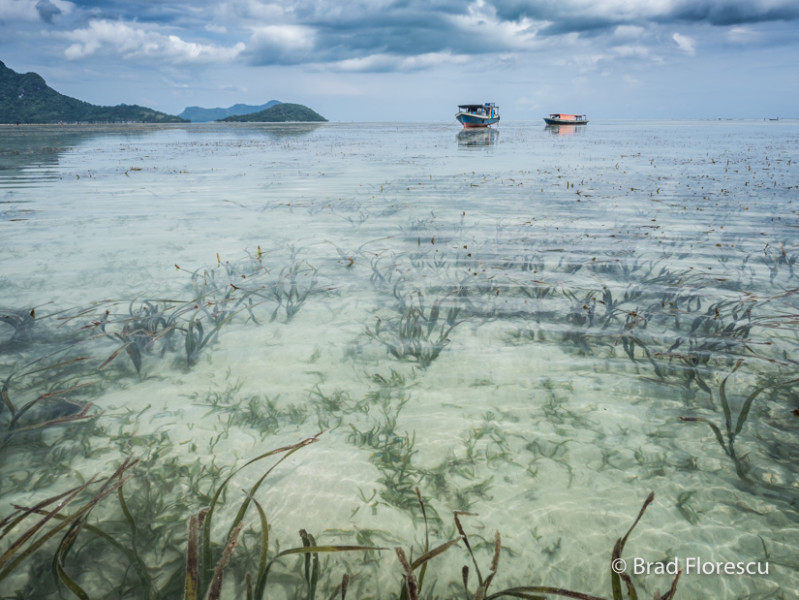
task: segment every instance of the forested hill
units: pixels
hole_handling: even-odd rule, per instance
[[[251,122],[327,122],[325,118],[311,109],[303,105],[288,103],[279,103],[265,110],[250,114],[230,117],[221,120],[224,122],[236,121]]]
[[[237,116],[249,114],[261,111],[269,108],[280,103],[278,100],[270,100],[269,102],[258,106],[242,104],[236,104],[227,108],[205,108],[197,106],[186,107],[178,116],[192,122],[207,122],[221,120],[231,116]]]
[[[98,106],[61,94],[48,86],[43,78],[35,73],[20,74],[10,69],[0,60],[0,123],[23,124],[39,123],[44,124],[64,122],[112,123],[127,122],[170,123],[183,122],[183,119],[144,107],[124,104],[112,107]]]

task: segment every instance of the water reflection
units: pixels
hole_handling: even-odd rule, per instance
[[[316,131],[324,123],[277,123],[273,124],[264,124],[264,132],[275,139],[292,138],[297,138],[304,137]]]
[[[459,147],[478,147],[495,145],[498,141],[499,135],[499,131],[494,129],[486,128],[484,129],[464,129],[459,132],[457,136]]]
[[[581,125],[546,125],[545,129],[555,136],[563,136],[578,135],[584,133],[585,127]]]
[[[123,126],[103,125],[71,125],[0,126],[0,189],[15,189],[37,187],[60,178],[59,165],[62,155],[93,139],[104,137],[129,137],[163,130],[162,126],[127,124]]]
[[[252,139],[266,138],[273,141],[304,138],[318,129],[323,123],[212,123],[199,125],[179,125],[127,124],[123,126],[115,125],[72,125],[3,126],[0,130],[0,189],[20,189],[42,186],[62,177],[59,167],[62,156],[80,146],[102,138],[123,138],[130,139],[168,130],[177,135],[206,135],[210,132],[223,133],[228,136]]]
[[[24,127],[4,127],[0,139],[0,188],[16,188],[29,187],[57,178],[56,168],[58,164],[60,154],[70,147],[80,142],[80,136],[68,136],[55,140],[51,132],[40,129],[34,130]]]
[[[251,138],[255,136],[262,137],[273,140],[292,139],[298,139],[308,136],[325,124],[321,122],[295,122],[277,123],[255,122],[221,122],[219,123],[207,123],[199,125],[192,125],[188,130],[194,133],[213,131],[217,130],[233,136]]]

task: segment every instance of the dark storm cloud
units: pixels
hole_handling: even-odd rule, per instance
[[[534,35],[544,38],[576,33],[586,40],[614,32],[621,24],[636,26],[703,23],[720,26],[799,19],[799,0],[672,0],[639,0],[634,3],[620,0],[484,0],[479,2],[406,0],[344,3],[339,0],[297,0],[281,3],[292,23],[314,30],[313,49],[305,48],[301,54],[264,42],[248,47],[249,60],[256,64],[294,63],[309,60],[328,62],[384,54],[407,57],[439,52],[469,55],[516,51]],[[522,42],[524,23],[532,29]]]
[[[68,27],[60,36],[71,43],[64,51],[71,60],[97,55],[102,48],[128,58],[162,53],[195,59],[206,51],[253,65],[282,65],[347,63],[346,68],[354,70],[424,69],[436,55],[468,60],[479,55],[508,57],[545,48],[574,48],[578,45],[593,56],[646,56],[646,49],[674,39],[674,33],[689,41],[691,33],[680,28],[696,25],[715,25],[722,36],[724,27],[799,19],[799,0],[569,0],[330,0],[196,0],[189,2],[162,0],[71,0],[69,11],[58,0],[38,0],[37,7],[39,19]],[[658,32],[663,34],[640,37],[618,51],[620,30]],[[751,34],[745,43],[765,44],[765,37]],[[697,48],[686,41],[681,48]],[[37,0],[26,0],[30,8]]]
[[[766,5],[758,0],[731,2],[709,0],[702,2],[687,1],[679,4],[670,15],[676,20],[694,22],[705,22],[719,26],[739,25],[752,24],[773,21],[790,21],[799,19],[799,2],[783,2],[776,5]]]
[[[320,46],[328,50],[331,54],[344,53],[359,55],[375,52],[387,53],[409,56],[446,50],[463,54],[474,54],[502,50],[502,45],[461,29],[441,15],[430,14],[426,15],[381,15],[375,18],[367,19],[333,25],[318,24]]]
[[[585,32],[615,27],[620,24],[642,24],[648,21],[661,23],[678,22],[699,22],[719,26],[752,24],[773,21],[789,21],[799,19],[799,3],[795,0],[783,0],[776,2],[765,2],[761,0],[677,0],[670,4],[640,0],[634,4],[610,1],[589,3],[564,0],[487,0],[495,9],[498,17],[505,20],[516,21],[525,18],[551,22],[542,33],[555,34],[573,32]]]
[[[469,1],[443,0],[411,0],[346,2],[342,0],[291,0],[281,3],[285,7],[290,7],[291,11],[300,19],[307,20],[327,19],[336,14],[343,20],[367,16],[377,19],[391,15],[416,15],[420,17],[427,15],[461,14],[468,9]]]
[[[377,55],[391,55],[397,57],[410,57],[439,52],[468,55],[502,51],[507,49],[506,41],[495,36],[481,35],[479,18],[473,29],[465,30],[453,17],[464,16],[468,13],[466,4],[441,2],[431,6],[424,2],[402,1],[371,10],[364,8],[337,12],[332,10],[332,5],[300,3],[293,5],[291,13],[297,23],[313,32],[313,49],[301,45],[297,48],[286,47],[266,34],[248,43],[247,58],[253,64],[293,64],[306,61],[333,62]],[[390,70],[386,63],[376,63],[374,70]]]
[[[495,9],[497,17],[503,20],[515,22],[527,19],[546,23],[538,33],[543,36],[550,36],[574,33],[590,35],[613,29],[620,24],[641,23],[645,20],[637,14],[622,14],[617,6],[597,2],[591,5],[590,9],[565,1],[558,2],[522,0],[489,0]]]
[[[54,18],[62,13],[62,11],[48,0],[40,0],[35,6],[40,18],[47,23],[52,23]]]
[[[638,0],[632,3],[627,0],[350,0],[199,0],[189,3],[155,0],[75,0],[73,4],[87,18],[140,23],[168,27],[170,34],[191,41],[209,31],[217,43],[228,46],[245,41],[247,49],[239,56],[253,65],[290,65],[308,62],[326,63],[390,55],[398,60],[437,53],[468,56],[514,52],[530,46],[535,38],[542,40],[575,33],[585,40],[611,35],[620,25],[646,26],[685,23],[707,23],[715,25],[733,25],[799,18],[799,0]],[[58,9],[48,0],[40,0],[40,13],[45,20],[52,19]],[[378,63],[380,68],[389,68],[386,63]]]
[[[334,62],[378,55],[390,55],[400,58],[440,52],[467,55],[501,52],[508,49],[507,40],[481,34],[479,24],[472,30],[466,30],[451,19],[452,13],[423,12],[421,8],[413,6],[408,2],[391,4],[387,9],[372,13],[347,15],[343,17],[327,19],[316,13],[298,21],[313,31],[313,49],[303,48],[301,52],[270,43],[268,39],[252,40],[248,43],[247,58],[253,64],[261,65],[276,64],[295,64],[301,62]],[[388,63],[378,63],[368,70],[387,71],[393,69]]]
[[[600,34],[605,31],[612,30],[619,25],[632,23],[629,20],[620,19],[582,17],[570,15],[569,17],[556,20],[550,24],[542,28],[539,32],[542,36],[552,36],[573,33],[578,33],[584,36],[591,36]],[[631,21],[635,23],[639,21]]]
[[[550,20],[572,11],[562,2],[558,2],[527,0],[490,0],[490,4],[495,8],[497,16],[503,20],[516,21],[526,18],[537,20]],[[565,5],[568,10],[563,10]]]
[[[169,23],[182,20],[192,13],[192,7],[202,6],[203,2],[193,3],[180,3],[167,0],[73,0],[73,4],[92,17],[125,20],[135,20],[143,22],[160,23]]]

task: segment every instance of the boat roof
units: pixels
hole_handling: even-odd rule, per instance
[[[490,106],[496,107],[495,103],[485,102],[487,103],[475,104],[459,104],[457,108],[464,108],[470,110],[475,110],[479,108],[482,108]]]

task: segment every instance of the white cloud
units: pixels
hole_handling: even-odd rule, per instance
[[[533,47],[538,29],[545,24],[541,22],[535,22],[525,17],[515,21],[502,20],[498,18],[495,7],[484,0],[476,0],[469,5],[467,14],[449,16],[449,20],[460,30],[466,34],[501,47],[520,49]]]
[[[762,36],[760,34],[749,27],[742,26],[740,27],[732,27],[727,33],[727,39],[731,42],[737,44],[746,44],[760,41]]]
[[[647,47],[640,45],[625,44],[613,47],[612,51],[615,56],[623,58],[639,58],[643,59],[649,57],[650,52]]]
[[[314,47],[315,35],[315,31],[311,27],[296,25],[270,25],[254,28],[252,39],[255,44],[261,46],[267,45],[285,50],[310,50]]]
[[[210,23],[205,25],[205,30],[214,33],[227,34],[227,27],[214,23]]]
[[[274,64],[285,63],[314,62],[314,51],[316,44],[316,31],[312,27],[286,24],[287,25],[270,25],[252,28],[252,33],[247,45],[247,52],[254,64]]]
[[[555,2],[546,2],[540,3],[551,9],[552,18],[560,18],[578,15],[585,18],[611,18],[615,21],[636,21],[668,14],[684,0],[559,0]]]
[[[413,71],[431,68],[442,65],[463,64],[475,59],[465,55],[454,55],[449,52],[438,52],[409,56],[403,56],[384,54],[375,54],[364,57],[343,60],[332,64],[333,69],[350,72]]]
[[[687,54],[691,55],[695,55],[695,40],[688,36],[685,36],[679,33],[673,33],[672,38],[677,44],[680,49]]]
[[[635,40],[640,38],[646,31],[643,27],[635,25],[618,25],[613,32],[613,37],[622,40]]]
[[[244,44],[240,42],[229,48],[191,42],[186,42],[177,36],[169,35],[167,44],[159,44],[154,51],[166,58],[171,58],[176,62],[190,62],[194,63],[215,62],[227,62],[236,58],[245,48]]]
[[[37,21],[39,18],[35,5],[38,0],[0,0],[0,20],[5,21],[19,20],[28,21]]]
[[[174,64],[191,63],[195,64],[229,62],[236,58],[246,48],[242,42],[229,48],[183,41],[179,36],[167,35],[135,27],[120,21],[90,20],[88,28],[57,34],[73,43],[63,52],[68,60],[79,60],[95,54],[99,50],[109,48],[127,58],[150,58],[169,61]]]

